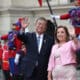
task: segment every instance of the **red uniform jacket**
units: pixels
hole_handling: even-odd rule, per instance
[[[0,62],[2,59],[2,54],[3,52],[2,45],[0,45]]]
[[[5,70],[9,70],[9,52],[7,48],[8,48],[7,45],[4,45],[3,48],[2,61],[2,69]]]
[[[64,20],[62,19],[69,19],[70,17],[71,16],[67,13],[67,14],[62,15],[61,14],[60,19]],[[76,34],[80,34],[80,27],[74,26],[75,32]]]

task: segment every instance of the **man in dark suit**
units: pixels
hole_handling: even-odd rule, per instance
[[[47,20],[43,17],[41,17],[37,19],[35,25],[36,31],[32,33],[24,33],[25,28],[28,26],[28,21],[27,19],[27,23],[22,22],[22,25],[21,30],[18,35],[18,38],[24,42],[26,46],[27,50],[27,54],[26,55],[23,59],[23,65],[22,63],[24,75],[24,80],[47,80],[47,71],[48,61],[52,45],[54,44],[54,42],[53,38],[45,33],[47,26]],[[37,39],[37,38],[39,38],[38,42]]]

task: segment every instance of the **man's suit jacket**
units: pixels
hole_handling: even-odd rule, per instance
[[[28,33],[24,34],[26,33],[20,34],[19,32],[18,37],[18,38],[24,42],[26,46],[27,50],[26,56],[23,58],[23,63],[22,63],[24,74],[26,74],[27,77],[31,76],[34,69],[35,69],[36,65],[36,61],[38,61],[38,66],[40,69],[42,73],[43,71],[43,75],[45,73],[47,73],[47,69],[48,61],[51,49],[52,46],[54,42],[53,38],[45,34],[44,33],[43,39],[42,46],[39,54],[38,50],[37,41],[36,34],[34,33]]]

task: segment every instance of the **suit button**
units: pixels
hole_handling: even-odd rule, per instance
[[[37,60],[35,65],[38,66],[38,62]]]

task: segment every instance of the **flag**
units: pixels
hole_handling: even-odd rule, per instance
[[[80,2],[80,0],[76,0],[79,2]]]
[[[42,0],[38,0],[40,7],[42,7]]]

